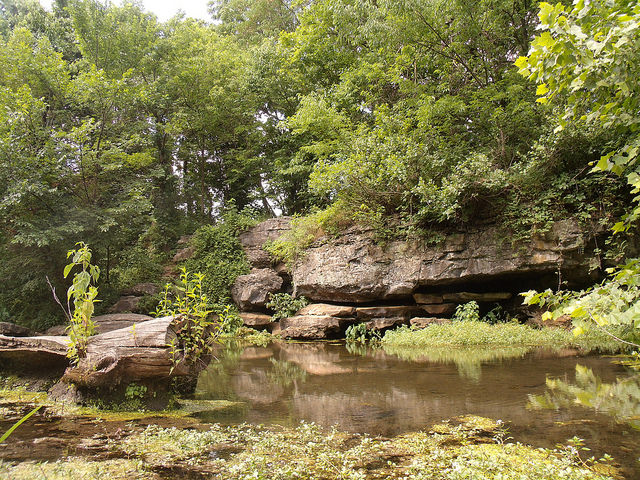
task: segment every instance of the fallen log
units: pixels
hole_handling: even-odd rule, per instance
[[[174,363],[171,357],[170,343],[178,344],[175,330],[175,317],[164,317],[135,324],[130,327],[112,331],[91,337],[88,342],[86,355],[74,366],[68,367],[61,381],[87,387],[109,387],[121,384],[152,379],[167,379],[172,376],[187,375],[191,372],[184,362]]]
[[[65,368],[68,364],[68,359],[66,356],[67,347],[69,342],[69,337],[63,336],[15,337],[0,335],[0,360],[4,364],[13,369],[33,371],[57,369]]]
[[[181,320],[174,317],[166,317],[133,324],[129,327],[111,331],[90,337],[87,343],[86,355],[74,365],[69,365],[69,359],[65,356],[70,339],[66,336],[14,337],[0,336],[0,360],[7,359],[12,363],[37,369],[52,363],[68,365],[61,380],[66,383],[73,383],[79,387],[98,388],[112,388],[118,385],[141,381],[167,380],[171,377],[189,375],[197,370],[198,366],[174,361],[171,343],[179,347],[179,340],[175,332]]]

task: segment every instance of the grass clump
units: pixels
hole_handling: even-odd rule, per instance
[[[620,346],[615,340],[602,333],[594,331],[576,337],[570,332],[557,328],[546,328],[538,329],[512,322],[492,325],[484,322],[473,321],[433,325],[423,329],[414,329],[404,326],[386,333],[382,340],[382,346],[407,347],[469,347],[492,346],[514,346],[560,348],[578,348],[585,351],[615,352],[619,350]]]

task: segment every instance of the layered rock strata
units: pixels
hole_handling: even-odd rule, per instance
[[[570,220],[557,222],[548,233],[525,244],[513,245],[496,226],[448,235],[439,245],[424,245],[420,243],[398,240],[380,246],[374,241],[372,232],[352,229],[337,237],[318,239],[287,273],[282,264],[274,265],[263,247],[266,242],[272,241],[287,230],[289,218],[267,220],[240,236],[240,240],[254,270],[250,275],[239,277],[234,287],[234,299],[243,311],[264,314],[268,295],[291,287],[295,296],[304,296],[314,302],[278,325],[269,324],[263,316],[259,324],[248,313],[243,315],[246,325],[278,331],[286,338],[317,339],[342,337],[349,324],[365,322],[370,329],[384,330],[400,325],[411,325],[418,328],[449,321],[459,305],[472,301],[479,302],[482,311],[487,311],[498,304],[520,304],[517,294],[527,282],[542,287],[542,280],[568,280],[585,284],[594,279],[590,276],[588,243],[578,225]]]

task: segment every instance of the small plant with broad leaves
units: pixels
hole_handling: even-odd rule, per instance
[[[295,298],[291,295],[286,293],[269,294],[269,301],[266,303],[266,307],[274,311],[272,318],[275,321],[292,316],[298,311],[309,304],[309,300],[303,296]]]
[[[209,307],[207,295],[203,293],[202,284],[204,275],[200,273],[191,274],[182,267],[179,281],[177,285],[166,284],[159,303],[157,311],[152,313],[157,317],[170,316],[176,317],[176,332],[178,339],[169,344],[171,358],[174,366],[183,361],[193,365],[200,359],[210,354],[219,334],[218,325],[209,318],[213,312]]]
[[[472,301],[467,303],[457,306],[456,311],[453,318],[454,321],[480,321],[479,311],[479,307],[476,301]]]
[[[345,338],[348,344],[355,344],[353,343],[365,344],[368,340],[373,342],[381,340],[380,333],[377,331],[372,329],[368,329],[366,323],[351,324],[346,330],[345,334]]]
[[[64,269],[64,279],[68,276],[75,267],[80,267],[80,271],[75,272],[72,284],[67,291],[67,306],[63,306],[56,294],[55,289],[51,287],[55,300],[62,308],[69,322],[67,330],[70,340],[67,351],[67,355],[71,360],[75,364],[85,356],[89,337],[95,334],[95,324],[92,319],[95,308],[96,298],[99,290],[94,285],[98,280],[100,273],[99,267],[91,264],[92,253],[88,245],[82,242],[78,242],[75,249],[68,251],[67,258],[71,258],[71,262]],[[73,309],[70,307],[73,300]]]

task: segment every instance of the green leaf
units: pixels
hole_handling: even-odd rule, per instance
[[[66,278],[71,271],[75,264],[71,263],[73,264],[69,264],[64,268],[63,277]]]
[[[546,83],[542,83],[537,86],[536,93],[537,96],[545,95],[548,91],[549,93],[549,89]]]

